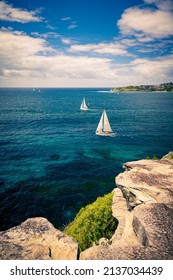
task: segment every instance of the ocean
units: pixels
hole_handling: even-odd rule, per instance
[[[0,88],[0,154],[1,158],[0,179],[0,230],[5,230],[22,222],[31,217],[45,217],[57,228],[62,229],[72,220],[80,209],[97,198],[113,190],[115,186],[115,176],[124,171],[122,165],[126,162],[154,156],[160,158],[173,149],[173,93],[162,92],[140,93],[109,93],[107,89],[52,88],[30,89],[4,89]],[[96,135],[95,132],[102,113],[105,108],[113,131],[118,134],[114,137],[105,137]],[[81,102],[84,97],[90,109],[89,111],[80,111]]]

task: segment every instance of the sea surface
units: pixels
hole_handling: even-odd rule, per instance
[[[61,229],[72,220],[80,209],[97,198],[113,190],[115,186],[115,176],[123,171],[122,166],[125,162],[142,159],[148,156],[152,157],[155,155],[160,158],[173,149],[173,93],[160,92],[144,93],[109,93],[107,89],[59,89],[54,88],[50,89],[45,88],[37,89],[4,89],[0,88],[0,155],[1,159],[0,178],[0,230],[4,230],[19,224],[28,218],[40,216],[45,217],[57,228]],[[106,111],[113,131],[117,133],[116,137],[105,137],[96,135],[95,131],[104,108]],[[84,97],[90,109],[89,111],[80,111],[81,102]]]

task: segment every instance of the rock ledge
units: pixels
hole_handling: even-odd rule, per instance
[[[173,174],[173,157],[171,152],[161,160],[142,160],[126,163],[124,166],[126,172],[119,174],[116,178],[116,183],[117,187],[114,191],[114,195],[112,208],[113,212],[113,216],[119,220],[119,225],[112,239],[112,244],[106,247],[100,246],[90,248],[81,253],[80,259],[102,259],[100,260],[120,259],[173,259]]]
[[[160,160],[141,160],[127,163],[124,165],[125,171],[116,177],[116,182],[117,188],[114,189],[114,194],[112,206],[113,216],[118,219],[119,223],[116,231],[111,240],[101,239],[98,246],[94,246],[80,253],[80,260],[108,260],[153,259],[160,260],[173,259],[173,164],[173,152],[171,152]],[[79,257],[79,250],[77,242],[72,238],[55,229],[45,218],[31,218],[21,224],[6,231],[0,232],[0,259],[13,260],[77,260]]]
[[[60,231],[54,228],[52,224],[48,220],[44,218],[32,218],[28,219],[20,225],[12,228],[6,231],[0,232],[0,259],[13,260],[37,260],[35,259],[44,260],[76,260],[78,257],[78,245],[76,241],[72,238],[64,234]]]

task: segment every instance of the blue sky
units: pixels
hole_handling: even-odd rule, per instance
[[[0,2],[0,86],[11,87],[111,87],[140,84],[157,84],[172,81],[173,75],[173,0],[86,0],[26,0],[10,0]]]

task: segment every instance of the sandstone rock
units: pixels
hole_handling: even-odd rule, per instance
[[[116,184],[122,191],[127,201],[129,210],[138,205],[142,203],[151,203],[155,202],[164,203],[168,203],[172,201],[173,177],[173,161],[168,160],[164,159],[162,160],[142,160],[134,162],[129,162],[124,165],[124,168],[127,170],[123,173],[119,174],[116,178]]]
[[[128,260],[136,259],[137,260],[153,259],[158,259],[156,253],[154,256],[153,252],[151,255],[151,252],[147,252],[142,246],[129,246],[123,244],[123,243],[119,243],[115,246],[103,247],[96,246],[88,249],[82,252],[80,256],[80,260]]]
[[[74,260],[78,258],[78,245],[76,241],[72,238],[64,234],[60,231],[54,228],[53,225],[44,218],[32,218],[27,220],[20,225],[3,232],[0,232],[0,259],[27,260],[25,259],[32,260],[38,259],[47,260]]]
[[[106,246],[110,244],[111,244],[110,240],[106,238],[103,238],[99,239],[99,246]]]
[[[161,159],[165,159],[171,161],[173,158],[173,152],[170,152]]]
[[[144,160],[129,162],[124,165],[125,171],[117,176],[116,181],[117,188],[114,191],[114,195],[112,207],[113,216],[118,219],[119,223],[116,231],[110,241],[103,238],[99,241],[99,246],[94,246],[80,253],[80,260],[120,260],[124,259],[128,260],[133,259],[141,260],[146,259],[153,259],[160,260],[173,259],[173,161],[172,156],[172,152],[160,160]],[[20,225],[0,233],[0,259],[27,260],[25,259],[62,260],[70,260],[78,259],[78,243],[72,238],[55,229],[52,224],[43,218],[33,218],[26,221]]]
[[[163,249],[164,254],[171,255],[171,253],[173,257],[173,218],[172,220],[173,214],[173,202],[169,204],[160,203],[143,205],[142,205],[135,208],[134,211],[133,219],[132,223],[134,231],[140,242],[143,246],[148,247],[152,247],[156,249],[162,254]]]
[[[112,239],[112,244],[104,247],[100,246],[90,248],[81,253],[80,259],[98,259],[102,260],[121,259],[173,259],[173,183],[173,164],[172,155],[170,152],[167,157],[165,157],[161,160],[142,160],[134,162],[129,162],[124,165],[126,171],[116,177],[116,183],[119,189],[115,189],[112,208],[113,210],[113,214],[119,221],[118,227]]]
[[[117,188],[115,189],[114,190],[114,194],[112,204],[112,213],[113,217],[114,217],[119,221],[118,226],[115,233],[112,238],[112,242],[115,238],[116,240],[121,238],[124,231],[126,221],[126,217],[129,213],[127,207],[126,199],[123,196],[123,194],[121,190]]]

